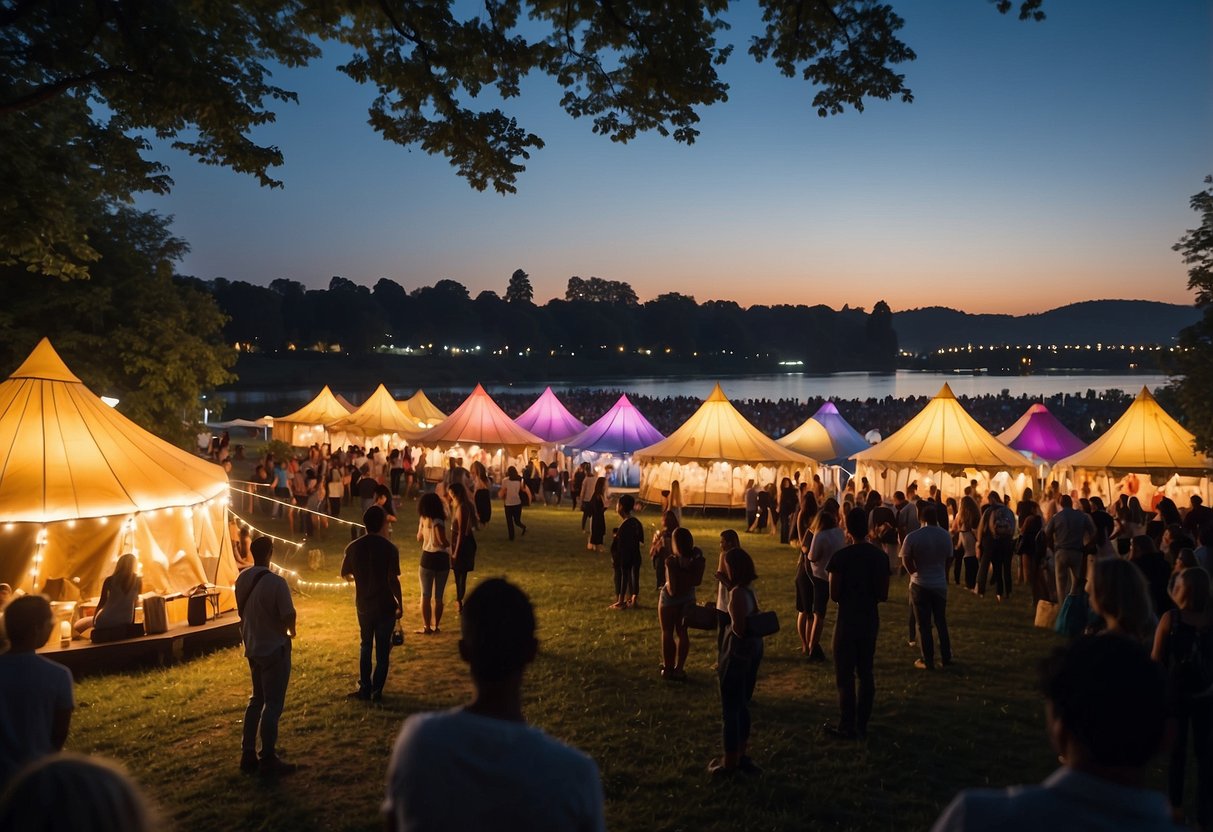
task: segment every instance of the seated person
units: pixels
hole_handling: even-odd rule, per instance
[[[48,640],[54,627],[54,617],[50,603],[41,595],[32,595],[13,600],[6,609],[5,618],[12,649],[0,657],[0,793],[15,773],[26,764],[61,749],[66,739],[74,706],[72,673],[66,668],[35,653]]]
[[[102,585],[99,603],[93,616],[81,618],[74,626],[75,632],[82,635],[92,627],[92,640],[97,643],[135,637],[143,634],[143,626],[134,624],[134,611],[142,589],[141,579],[136,573],[137,561],[134,555],[128,553],[120,557],[112,575],[106,578]]]

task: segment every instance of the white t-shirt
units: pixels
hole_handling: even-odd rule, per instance
[[[524,724],[487,717],[460,710],[415,714],[406,720],[397,739],[389,765],[384,812],[393,814],[399,832],[464,832],[468,830],[526,830],[532,832],[601,832],[605,830],[602,789],[597,766],[589,756],[552,738],[540,730]]]
[[[289,641],[284,622],[289,620],[295,613],[290,589],[285,579],[271,572],[253,586],[256,575],[268,571],[266,567],[254,566],[241,571],[235,582],[234,593],[242,609],[241,632],[245,647],[245,657],[269,656]]]
[[[34,653],[11,653],[0,656],[0,792],[12,776],[25,764],[56,751],[52,743],[52,730],[55,712],[74,709],[73,678],[69,669]]]
[[[828,581],[828,565],[835,552],[842,548],[846,545],[845,534],[842,529],[836,527],[816,533],[813,537],[808,554],[813,576],[819,580]]]

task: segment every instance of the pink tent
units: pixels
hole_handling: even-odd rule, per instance
[[[1054,463],[1085,448],[1085,444],[1073,434],[1040,402],[1031,406],[1019,420],[996,438],[1020,452],[1025,452],[1049,463]]]
[[[442,422],[424,433],[414,441],[416,445],[432,448],[447,449],[456,445],[470,446],[475,445],[485,449],[503,448],[510,454],[518,454],[529,448],[537,448],[545,444],[543,439],[518,425],[498,406],[479,383],[465,401]]]
[[[558,443],[573,435],[585,430],[587,426],[573,416],[553,392],[549,386],[529,408],[514,420],[518,425],[547,441]]]

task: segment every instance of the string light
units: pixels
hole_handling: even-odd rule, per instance
[[[359,522],[354,522],[335,517],[323,512],[317,511],[296,505],[296,504],[279,500],[275,498],[240,489],[233,488],[232,490],[264,500],[277,505],[283,506],[293,511],[304,512],[326,518],[327,520],[349,526],[353,526],[363,528],[363,524]]]
[[[271,561],[270,567],[275,573],[292,579],[296,585],[302,588],[337,589],[348,589],[349,583],[344,581],[340,582],[319,582],[303,579],[298,572],[281,566]],[[262,531],[246,521],[235,512],[229,508],[228,513],[238,522],[248,527],[250,531],[277,541],[291,545],[298,549],[305,545],[302,541],[296,542]]]
[[[43,553],[48,541],[48,532],[45,524],[39,531],[36,537],[35,553],[33,559],[33,565],[31,570],[32,582],[32,586],[35,593],[38,592],[41,568],[43,560]]]
[[[255,532],[258,535],[266,537],[279,542],[285,543],[298,549],[304,545],[304,541],[293,541],[267,532],[256,527],[251,523],[243,518],[234,511],[229,508],[227,513],[240,524],[248,527],[251,532]]]

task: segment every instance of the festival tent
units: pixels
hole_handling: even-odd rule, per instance
[[[549,443],[560,443],[568,437],[585,430],[587,426],[579,420],[568,410],[551,389],[547,387],[531,406],[515,419],[515,423]]]
[[[851,455],[869,447],[870,443],[843,418],[833,402],[827,401],[807,420],[793,431],[777,440],[782,445],[817,460],[826,465],[843,467],[853,474],[854,466],[850,459]]]
[[[1055,475],[1069,480],[1066,490],[1071,490],[1078,483],[1083,483],[1083,490],[1102,495],[1107,500],[1123,493],[1138,496],[1148,510],[1149,500],[1160,490],[1179,502],[1194,493],[1210,499],[1210,476],[1213,472],[1213,460],[1195,450],[1195,438],[1161,407],[1147,388],[1143,388],[1123,415],[1102,435],[1085,448],[1059,461],[1054,468]]]
[[[327,384],[314,399],[295,412],[286,416],[273,418],[272,437],[296,447],[305,447],[330,441],[328,426],[334,422],[349,416],[353,409],[332,393]]]
[[[378,448],[385,452],[392,447],[409,444],[423,432],[414,420],[405,414],[384,385],[380,384],[373,394],[356,411],[329,423],[330,440],[334,448],[354,444],[370,448]]]
[[[1086,445],[1071,432],[1041,403],[1035,403],[1009,428],[998,435],[1000,441],[1034,459],[1051,465],[1059,460],[1083,449]]]
[[[567,448],[579,452],[574,461],[591,461],[601,476],[607,463],[614,465],[617,476],[617,484],[624,485],[638,481],[639,471],[630,458],[634,451],[661,441],[665,438],[630,401],[624,393],[611,408],[592,424],[580,432],[564,440],[563,445]]]
[[[412,397],[400,403],[411,416],[423,427],[427,429],[436,425],[447,418],[446,414],[436,407],[420,388]]]
[[[994,490],[1020,498],[1023,488],[1031,486],[1032,466],[1024,456],[1001,442],[979,425],[961,406],[946,382],[937,395],[903,427],[876,445],[852,455],[857,464],[857,475],[867,477],[872,487],[887,498],[897,490],[905,490],[911,482],[917,482],[923,493],[930,484],[937,485],[945,497],[960,497],[970,480],[977,480],[980,491]]]
[[[543,439],[515,423],[486,392],[479,383],[465,401],[442,422],[421,435],[415,443],[427,449],[426,469],[442,468],[447,457],[461,457],[468,461],[479,458],[488,468],[501,468],[507,463],[506,458],[518,456],[545,444]],[[427,470],[427,477],[431,476],[431,471]]]
[[[184,591],[206,582],[229,587],[237,574],[225,518],[229,484],[224,469],[156,437],[102,402],[70,371],[45,337],[20,367],[0,387],[0,575],[0,580],[29,592],[44,591],[53,581],[57,597],[96,596],[120,554],[131,552],[139,559],[145,591],[168,593]]]
[[[810,476],[816,465],[815,460],[783,446],[768,438],[741,415],[727,398],[717,383],[711,393],[696,412],[667,438],[635,452],[633,456],[642,466],[639,495],[645,502],[659,502],[661,491],[669,489],[671,481],[679,481],[685,505],[744,507],[744,494],[747,481],[752,479],[761,487],[799,471]]]

